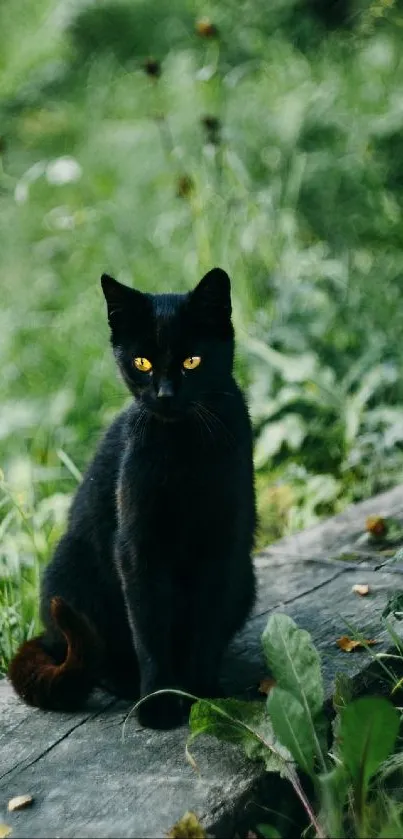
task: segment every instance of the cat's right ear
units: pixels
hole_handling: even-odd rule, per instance
[[[134,311],[139,308],[144,301],[144,296],[139,292],[122,284],[107,274],[101,275],[101,283],[107,306],[109,325],[113,328],[125,315],[129,314],[133,315]]]

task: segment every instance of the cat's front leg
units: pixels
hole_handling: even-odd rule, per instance
[[[217,558],[213,574],[205,576],[204,585],[200,582],[198,588],[195,592],[191,610],[191,626],[189,630],[190,639],[186,664],[181,675],[181,682],[188,691],[199,697],[216,698],[224,695],[220,680],[223,657],[233,636],[243,625],[252,608],[255,591],[255,585],[252,566],[248,559],[244,561],[245,569],[242,578],[236,579],[236,572],[232,567],[225,570],[222,566],[222,553]]]
[[[116,550],[116,560],[122,585],[127,613],[140,672],[140,694],[141,700],[153,692],[176,687],[173,671],[172,641],[173,621],[173,604],[171,583],[161,564],[156,565],[154,551],[150,555],[138,545],[135,549],[128,547],[128,540],[120,538]],[[147,700],[140,705],[137,711],[138,720],[145,726],[155,728],[171,728],[181,723],[183,715],[183,704],[177,696],[170,694],[163,694]]]
[[[195,587],[189,604],[186,631],[186,655],[181,658],[179,679],[182,687],[187,691],[199,697],[217,697],[222,695],[219,682],[222,659],[228,640],[228,633],[223,612],[223,597],[219,594],[220,586],[210,584],[208,580],[198,580],[197,588]]]
[[[203,629],[195,629],[192,636],[188,660],[186,666],[181,674],[181,686],[190,693],[200,698],[216,698],[224,695],[220,686],[220,674],[222,661],[227,642],[223,637],[220,621],[215,619],[209,609],[208,625],[204,624]]]

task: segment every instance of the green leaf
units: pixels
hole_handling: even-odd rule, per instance
[[[207,700],[202,698],[192,706],[189,721],[191,733],[187,746],[202,734],[212,735],[221,740],[242,746],[246,755],[252,760],[263,760],[267,771],[278,772],[282,775],[287,775],[287,762],[291,762],[291,757],[276,739],[273,730],[264,702],[251,702],[232,699]]]
[[[281,839],[281,835],[277,829],[273,826],[265,824],[257,824],[257,828],[260,834],[266,839]]]
[[[323,730],[323,713],[324,693],[319,654],[314,646],[310,635],[307,631],[299,629],[291,618],[283,614],[275,614],[270,617],[262,637],[263,647],[268,666],[273,675],[278,687],[293,695],[298,701],[303,709],[305,717],[305,725],[310,728],[312,742],[315,743],[315,753],[325,770],[325,762],[321,745],[321,736],[318,736],[317,725]]]
[[[295,451],[299,449],[306,435],[306,429],[302,418],[294,414],[290,413],[282,416],[280,420],[270,422],[265,424],[256,441],[254,455],[254,460],[256,468],[260,468],[264,466],[270,458],[279,452],[283,444],[287,445],[291,451]]]
[[[344,414],[345,440],[347,447],[351,446],[358,434],[362,420],[364,408],[378,388],[385,385],[385,379],[391,382],[396,381],[396,371],[387,365],[378,365],[363,374],[357,391],[353,395],[346,397],[344,408]]]
[[[317,357],[312,353],[302,353],[290,355],[277,351],[258,338],[254,337],[245,331],[242,331],[242,343],[250,353],[253,353],[268,365],[269,369],[272,368],[278,371],[286,382],[301,382],[314,377],[317,365]]]
[[[392,751],[394,747],[399,727],[399,714],[392,704],[383,698],[363,697],[352,702],[340,711],[339,742],[339,748],[343,763],[350,775],[362,801],[366,793],[369,781]]]
[[[316,747],[311,728],[307,720],[305,710],[297,698],[290,693],[276,686],[271,691],[267,701],[267,706],[275,734],[283,745],[289,750],[297,764],[309,775],[313,775],[314,758]]]
[[[278,686],[294,695],[305,709],[314,717],[322,710],[324,699],[324,693],[319,654],[315,648],[310,635],[307,631],[298,628],[294,622],[289,616],[282,614],[274,614],[269,619],[262,636],[263,646],[267,664]]]

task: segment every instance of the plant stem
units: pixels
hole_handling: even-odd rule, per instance
[[[294,770],[290,769],[289,768],[287,776],[296,794],[300,800],[311,822],[315,829],[317,839],[326,839],[326,836],[314,813],[309,801],[304,792],[300,784],[297,774]]]

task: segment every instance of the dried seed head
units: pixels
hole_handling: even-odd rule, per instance
[[[162,70],[161,69],[161,65],[159,61],[151,57],[143,63],[143,68],[147,75],[155,79],[160,78]]]
[[[196,31],[199,36],[205,38],[210,38],[218,36],[218,30],[215,24],[209,19],[209,18],[205,17],[200,19],[196,22]]]
[[[192,192],[194,188],[194,183],[192,178],[189,175],[185,174],[180,176],[177,182],[177,192],[176,190],[177,197],[184,198],[188,198]]]

